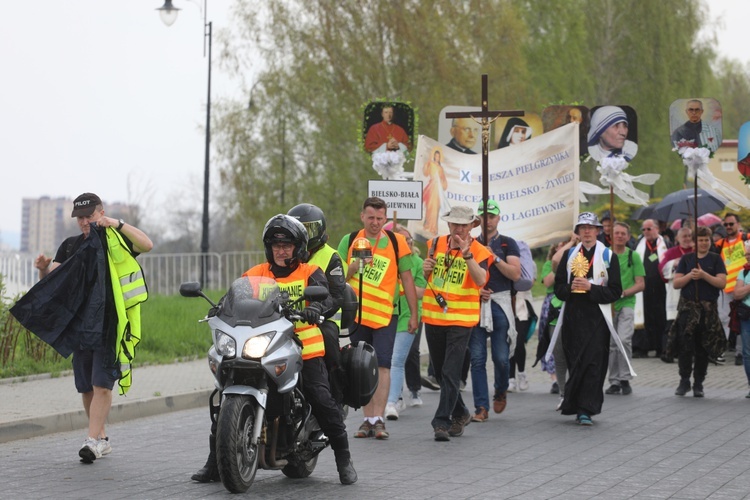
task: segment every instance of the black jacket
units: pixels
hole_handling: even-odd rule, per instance
[[[76,252],[56,269],[38,282],[10,309],[11,314],[27,329],[49,344],[64,357],[68,357],[76,349],[97,349],[105,344],[106,312],[107,290],[107,268],[106,251],[99,236],[99,231],[92,230],[90,237],[86,238]]]

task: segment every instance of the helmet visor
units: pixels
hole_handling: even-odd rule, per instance
[[[308,239],[312,240],[312,239],[320,237],[323,232],[323,221],[319,220],[315,220],[317,221],[302,222],[307,231],[308,235]]]

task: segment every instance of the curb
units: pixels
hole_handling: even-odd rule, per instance
[[[206,407],[208,399],[213,390],[204,390],[178,395],[152,398],[138,401],[119,403],[112,406],[107,422],[108,425],[171,412]],[[88,427],[88,419],[83,409],[77,411],[27,419],[0,424],[0,443],[5,443],[16,440],[24,439],[61,432],[85,429]]]

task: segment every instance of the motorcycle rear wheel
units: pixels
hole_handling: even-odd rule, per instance
[[[254,400],[246,396],[227,395],[222,403],[218,420],[216,441],[217,455],[217,464],[222,482],[227,490],[233,493],[241,493],[247,491],[253,482],[257,471],[259,458],[257,445],[251,444],[251,438],[256,421]]]
[[[318,455],[305,462],[289,462],[282,470],[283,474],[290,478],[296,478],[294,479],[310,477],[315,468],[317,463]]]

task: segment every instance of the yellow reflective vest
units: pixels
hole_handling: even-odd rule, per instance
[[[318,266],[324,273],[328,273],[328,267],[334,254],[338,254],[338,252],[328,244],[325,244],[314,252],[308,261],[308,263]],[[330,319],[332,321],[340,328],[341,326],[341,311],[340,307]],[[344,276],[346,276],[348,266],[342,258],[342,268]]]
[[[141,339],[140,304],[148,299],[148,292],[143,270],[129,249],[119,232],[109,226],[106,230],[108,262],[115,306],[118,320],[117,324],[116,355],[120,365],[121,373],[118,390],[120,395],[126,394],[132,383],[132,361],[135,356],[135,349]]]

